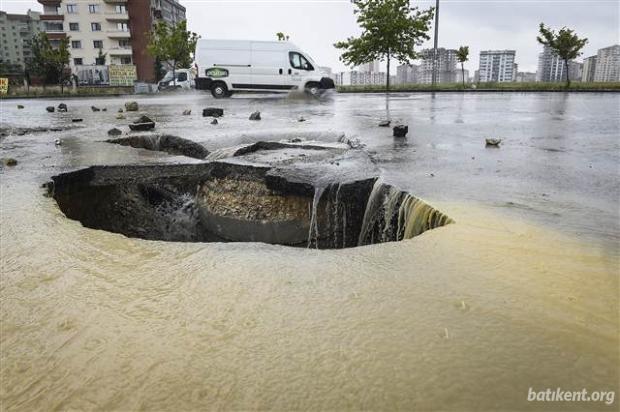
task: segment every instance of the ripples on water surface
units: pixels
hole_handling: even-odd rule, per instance
[[[18,102],[2,102],[2,123],[12,125],[66,123],[66,116],[78,115],[86,120],[79,131],[7,137],[1,143],[3,157],[16,157],[19,166],[1,171],[1,371],[0,400],[3,410],[63,409],[172,410],[219,409],[521,409],[559,406],[526,403],[528,387],[618,391],[618,126],[618,95],[505,94],[464,96],[444,94],[432,99],[427,95],[397,95],[390,102],[390,116],[410,123],[408,142],[394,142],[388,130],[373,127],[386,113],[382,96],[338,96],[319,104],[287,99],[237,98],[221,102],[227,112],[220,125],[212,128],[200,116],[200,108],[215,104],[209,97],[158,97],[139,101],[161,121],[157,128],[198,141],[212,149],[268,138],[282,139],[294,135],[331,142],[342,132],[359,137],[378,162],[386,180],[431,201],[458,222],[407,241],[345,250],[312,250],[253,244],[189,244],[144,241],[84,228],[64,217],[52,199],[43,197],[39,185],[62,170],[94,164],[191,160],[99,142],[107,138],[98,123],[115,123],[114,111],[126,99],[68,100],[69,115],[42,113],[50,101],[26,101],[24,111],[13,109]],[[504,147],[494,151],[483,148],[486,135],[504,137]],[[249,127],[246,120],[252,110],[262,110],[264,120]],[[561,409],[584,409],[584,403],[562,403]],[[91,104],[109,108],[107,113],[89,113]],[[187,119],[178,114],[186,104],[195,114]],[[301,113],[309,121],[296,122]]]

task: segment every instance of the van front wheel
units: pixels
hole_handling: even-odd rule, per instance
[[[229,93],[226,84],[223,82],[216,82],[212,85],[211,90],[211,92],[214,98],[221,98],[228,97]]]
[[[305,85],[305,91],[309,94],[313,96],[318,96],[320,92],[320,84],[315,82],[310,82]]]

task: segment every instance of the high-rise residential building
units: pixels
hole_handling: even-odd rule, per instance
[[[594,81],[596,65],[597,57],[596,55],[585,58],[583,64],[582,76],[581,81],[584,82],[592,82]]]
[[[335,74],[335,83],[338,85],[386,85],[386,72],[363,72],[355,70],[346,72],[342,72]]]
[[[37,0],[44,8],[44,13],[41,17],[46,32],[52,42],[70,36],[71,66],[102,64],[101,55],[105,55],[105,64],[120,65],[135,65],[138,81],[156,82],[155,65],[154,59],[147,53],[148,33],[156,21],[162,20],[173,24],[181,20],[185,20],[185,8],[179,4],[177,0]]]
[[[465,69],[464,71],[457,68],[455,80],[458,83],[469,83],[469,70]]]
[[[539,54],[538,63],[537,77],[536,81],[541,82],[561,82],[566,81],[567,74],[565,62],[552,49],[544,45],[543,52]],[[580,81],[582,76],[582,71],[581,64],[574,61],[569,61],[569,72],[571,81]]]
[[[376,60],[371,62],[358,66],[360,67],[357,67],[356,71],[361,72],[368,72],[372,73],[381,71],[380,70],[380,66],[379,68],[380,62]]]
[[[453,49],[437,48],[437,83],[452,83],[456,82],[457,70],[456,71],[457,60],[456,55],[457,51]],[[428,84],[432,83],[434,49],[425,49],[420,52],[421,62],[419,73],[419,83]]]
[[[596,61],[596,65],[594,77],[594,81],[599,82],[616,82],[620,81],[620,45],[615,45],[598,50]]]
[[[517,82],[525,82],[527,83],[536,81],[536,73],[528,72],[517,72],[515,80]]]
[[[0,62],[8,66],[13,66],[17,68],[24,68],[26,63],[31,57],[31,42],[33,37],[38,34],[41,28],[40,13],[28,10],[27,14],[9,14],[0,10]]]
[[[514,81],[516,77],[515,66],[515,62],[516,50],[488,50],[486,51],[481,51],[479,59],[479,82],[510,82]]]
[[[413,84],[418,82],[418,74],[420,67],[419,65],[405,64],[397,66],[396,72],[397,70],[396,79],[396,84]]]

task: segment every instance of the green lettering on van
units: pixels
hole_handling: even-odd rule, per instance
[[[217,78],[228,77],[229,73],[227,69],[217,68],[211,68],[207,70],[206,69],[206,74],[208,77]]]

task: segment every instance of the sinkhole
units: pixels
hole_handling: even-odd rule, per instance
[[[183,242],[254,242],[323,249],[336,249],[408,239],[452,222],[448,216],[412,195],[378,179],[374,168],[362,152],[336,146],[319,146],[262,142],[219,153],[222,159],[190,164],[135,165],[123,166],[94,166],[54,176],[48,186],[50,194],[67,217],[81,222],[85,227],[118,233],[134,238]]]

